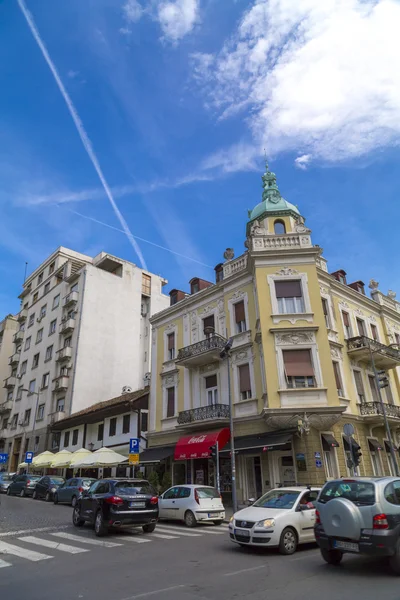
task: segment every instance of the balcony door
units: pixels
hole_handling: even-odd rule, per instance
[[[211,406],[219,403],[218,389],[217,382],[217,375],[216,374],[205,377],[206,397],[207,401],[207,405]]]

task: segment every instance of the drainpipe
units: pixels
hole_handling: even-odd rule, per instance
[[[86,266],[83,272],[83,285],[81,302],[80,309],[80,316],[79,321],[78,332],[76,342],[76,350],[74,364],[74,368],[72,382],[69,411],[68,414],[71,415],[73,397],[74,393],[76,373],[78,362],[79,342],[83,316],[84,296],[86,284],[87,268]]]

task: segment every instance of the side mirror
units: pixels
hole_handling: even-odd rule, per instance
[[[249,506],[253,505],[255,503],[256,499],[254,498],[249,498],[248,501],[247,500]]]

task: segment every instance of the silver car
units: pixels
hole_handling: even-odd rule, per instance
[[[9,486],[13,480],[13,476],[6,473],[0,473],[0,493],[6,493]]]
[[[58,488],[54,495],[54,504],[62,503],[66,503],[70,504],[74,507],[84,491],[87,491],[94,482],[98,480],[86,477],[79,477],[77,478],[72,478],[68,480]]]
[[[319,494],[316,505],[315,538],[320,548],[323,559],[329,564],[338,565],[341,561],[345,553],[362,554],[370,556],[385,556],[389,557],[391,568],[396,574],[400,575],[400,477],[355,477],[353,478],[343,478],[327,482]]]

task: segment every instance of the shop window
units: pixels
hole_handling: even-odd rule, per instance
[[[241,400],[245,400],[251,398],[252,396],[249,364],[245,364],[238,367],[239,375],[239,382],[240,396]]]
[[[280,314],[297,313],[304,313],[304,302],[301,283],[301,280],[286,280],[284,281],[275,281],[275,289],[278,306],[278,310]]]
[[[167,411],[166,416],[167,418],[175,416],[175,387],[169,387],[171,388],[167,388]]]
[[[218,404],[218,395],[217,376],[216,374],[205,377],[205,383],[207,400],[207,404],[210,405]]]
[[[286,229],[284,221],[280,220],[276,220],[274,223],[274,233],[278,235],[285,234],[286,234]]]
[[[235,319],[236,329],[235,333],[240,333],[246,331],[246,325],[245,310],[244,301],[240,301],[234,305]]]
[[[300,388],[315,387],[316,385],[314,370],[311,357],[311,352],[308,348],[307,350],[285,350],[282,352],[286,378],[288,388]]]

